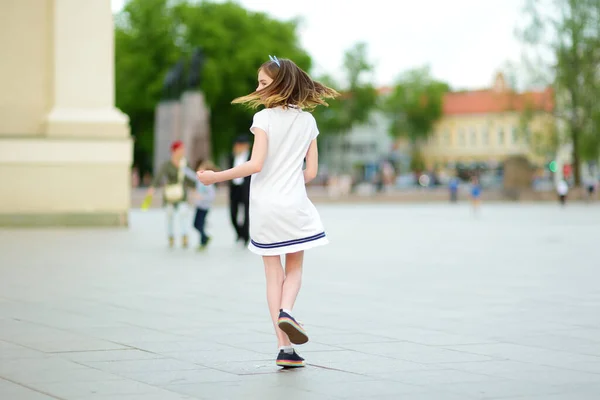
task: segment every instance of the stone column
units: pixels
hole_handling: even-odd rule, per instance
[[[125,138],[129,137],[128,118],[114,107],[114,36],[113,17],[109,0],[54,0],[53,21],[53,40],[54,60],[53,83],[53,107],[48,116],[46,132],[50,136],[66,137],[66,136],[114,138]]]
[[[7,56],[10,62],[0,64],[0,84],[5,90],[0,97],[0,226],[83,225],[126,225],[131,199],[131,177],[132,143],[129,133],[128,118],[114,107],[114,57],[113,24],[110,0],[10,0],[0,2],[0,13],[13,22],[0,24],[0,57]],[[5,118],[4,110],[15,109],[10,118]],[[10,82],[28,82],[22,86]],[[10,38],[16,38],[18,45],[14,45]]]

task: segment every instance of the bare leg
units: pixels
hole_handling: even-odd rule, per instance
[[[286,254],[285,267],[285,278],[283,284],[281,303],[281,308],[291,311],[295,302],[301,286],[303,258],[304,251],[294,253]]]
[[[267,300],[272,320],[276,333],[279,347],[284,346],[290,346],[291,344],[286,334],[279,328],[277,323],[281,306],[281,302],[284,279],[284,272],[280,256],[263,256],[263,260],[265,269],[267,292]]]

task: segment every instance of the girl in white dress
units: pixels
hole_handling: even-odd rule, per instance
[[[232,101],[255,108],[262,105],[266,108],[255,114],[250,130],[255,136],[251,159],[242,165],[221,172],[198,171],[198,179],[206,185],[252,175],[250,189],[250,232],[251,240],[248,247],[251,251],[263,257],[267,284],[267,300],[277,335],[279,351],[276,364],[283,367],[304,367],[304,359],[292,348],[292,344],[302,344],[308,342],[308,336],[302,326],[292,317],[291,312],[300,288],[304,250],[329,243],[319,215],[307,194],[305,185],[317,176],[318,162],[317,137],[319,133],[315,119],[309,111],[319,105],[327,105],[324,98],[333,98],[339,95],[336,91],[312,80],[306,73],[290,60],[271,57],[258,69],[258,86],[255,92]],[[285,272],[282,265],[281,255],[285,255]]]

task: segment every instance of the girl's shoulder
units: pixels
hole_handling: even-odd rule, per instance
[[[306,111],[302,111],[303,116],[309,120],[312,121],[316,122],[316,120],[314,116],[311,112]]]
[[[256,117],[267,116],[269,114],[271,109],[267,108],[263,108],[263,109],[258,111],[253,115]]]

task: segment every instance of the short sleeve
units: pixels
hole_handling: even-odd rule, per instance
[[[267,109],[263,109],[255,114],[253,118],[253,122],[251,128],[250,126],[250,131],[255,135],[254,128],[258,128],[262,130],[267,133],[268,133],[269,118],[268,117],[268,111]]]
[[[316,121],[313,116],[312,120],[311,135],[311,141],[315,139],[316,139],[320,132],[319,133],[318,127]]]

